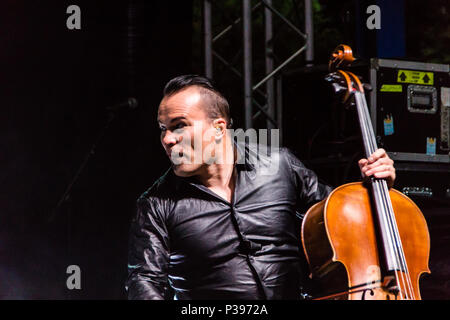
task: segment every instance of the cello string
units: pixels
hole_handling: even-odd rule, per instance
[[[411,282],[405,259],[401,241],[398,231],[390,197],[386,181],[384,180],[374,180],[374,186],[377,191],[375,192],[381,197],[383,204],[383,211],[389,221],[390,231],[395,248],[396,257],[397,262],[401,268],[399,275],[401,280],[403,284],[406,284],[407,292],[408,295],[412,293],[411,287]],[[367,104],[365,99],[361,99],[363,102],[363,112],[364,110],[366,124],[369,131],[369,136],[372,145],[373,151],[377,149],[375,135],[373,131],[373,128],[370,122],[370,113],[369,115]],[[406,273],[406,280],[403,272],[404,269]]]
[[[367,104],[365,99],[361,99],[363,103],[363,108],[362,108],[365,115],[366,125],[369,131],[369,138],[372,146],[372,150],[371,151],[373,152],[378,148],[377,145],[372,125],[370,121],[370,113],[369,115]],[[388,189],[385,190],[381,187],[385,184],[382,183],[383,180],[375,180],[378,193],[382,196],[383,203],[385,204],[384,208],[388,208],[389,209],[390,198],[389,193],[385,192]],[[389,221],[392,225],[395,220],[389,219]],[[396,239],[394,229],[392,234],[394,235],[393,239]]]
[[[384,180],[374,180],[375,186],[378,191],[377,193],[381,196],[383,203],[384,203],[383,210],[389,220],[391,236],[393,235],[393,239],[396,246],[396,259],[399,264],[402,268],[400,271],[401,281],[406,284],[408,296],[415,297],[412,289],[411,280],[405,258],[401,240],[394,215],[391,201],[386,181]],[[365,115],[366,127],[369,131],[369,139],[371,143],[373,151],[377,149],[375,136],[373,131],[373,127],[370,121],[370,113],[369,115],[367,104],[365,99],[361,99],[363,102],[363,111]],[[404,269],[406,275],[402,274]]]
[[[356,104],[363,142],[367,159],[376,150],[376,142],[372,139],[370,139],[370,133],[369,129],[370,125],[368,125],[367,115],[364,111],[362,100],[366,100],[362,96],[363,88],[358,78],[354,74],[349,73],[353,78],[353,83],[348,73],[338,70],[345,79],[347,84],[348,90],[353,89],[350,93],[354,93],[354,97]],[[373,188],[372,188],[378,219],[380,223],[384,250],[389,268],[393,268],[392,264],[395,262],[394,270],[397,269],[398,261],[398,256],[394,254],[393,237],[392,230],[389,225],[386,214],[383,214],[384,210],[383,205],[383,200],[380,196],[380,194],[377,190],[376,185],[374,185],[374,179],[371,179]],[[396,283],[399,284],[399,280],[396,273],[394,273],[396,279]],[[358,84],[358,88],[354,88],[354,83]],[[400,293],[401,299],[403,294],[400,289]]]
[[[376,199],[376,204],[379,214],[379,216],[385,225],[385,232],[387,226],[389,247],[391,256],[395,261],[398,267],[402,265],[402,257],[398,253],[399,249],[398,246],[399,242],[396,238],[395,226],[389,212],[388,200],[389,194],[384,192],[377,180],[373,180],[373,192]],[[362,129],[364,137],[363,138],[365,144],[367,143],[366,149],[367,157],[369,157],[377,148],[375,137],[371,123],[369,121],[370,117],[365,99],[362,96],[362,91],[354,94],[357,98],[357,107],[362,115]],[[400,277],[394,272],[395,276],[397,279],[397,283],[400,287],[400,280],[403,284],[408,282],[408,278],[406,281],[402,272],[399,273]],[[401,298],[403,295],[401,290],[399,290]],[[357,82],[356,76],[352,75]],[[410,288],[409,283],[406,288]],[[394,244],[396,249],[394,252]],[[362,88],[361,84],[359,88]]]
[[[400,292],[403,292],[403,288],[407,289],[405,292],[408,298],[412,295],[410,279],[409,278],[406,263],[405,265],[403,251],[401,247],[401,242],[396,240],[396,247],[398,255],[400,262],[400,268],[396,274],[402,282],[399,284],[400,288]],[[387,191],[383,192],[385,186],[387,188],[385,181],[377,181],[377,186],[386,197]],[[384,196],[385,205],[389,208],[389,202]],[[396,224],[392,223],[391,225],[395,233],[396,229]],[[387,210],[388,215],[390,215],[390,209]],[[388,216],[391,219],[392,218]]]
[[[394,214],[387,184],[385,180],[380,180],[376,183],[381,192],[382,197],[384,201],[387,212],[388,217],[393,230],[394,237],[397,248],[397,253],[399,260],[400,264],[405,272],[407,288],[412,298],[414,295],[412,288],[411,280],[406,261],[402,244]],[[376,150],[376,142],[375,137],[371,123],[367,123],[370,133],[370,135],[372,142]],[[366,100],[362,98],[364,105],[365,119],[369,122],[370,116],[367,105]],[[403,273],[401,270],[400,273],[402,276],[402,280],[404,283]]]
[[[389,210],[392,208],[389,204],[391,203],[390,195],[386,188],[382,188],[387,184],[385,182],[383,183],[384,180],[376,180],[375,185],[378,193],[383,201],[383,211],[386,215],[388,219],[390,227],[392,238],[394,242],[398,251],[401,247],[401,242],[395,227],[395,220],[392,215],[393,210]],[[363,109],[368,130],[369,130],[369,137],[371,141],[372,147],[372,153],[377,149],[377,145],[372,125],[370,121],[370,113],[369,115],[367,104],[365,99],[362,99],[363,103]],[[399,257],[397,251],[397,261],[400,265],[402,264],[401,257]]]
[[[384,225],[384,230],[383,234],[385,234],[384,241],[389,241],[387,246],[385,242],[385,248],[389,248],[388,252],[384,251],[390,256],[390,268],[392,268],[392,262],[395,261],[397,265],[393,269],[397,270],[402,263],[401,255],[397,254],[399,250],[398,245],[398,238],[396,239],[395,227],[393,230],[392,216],[384,209],[389,208],[387,199],[388,193],[383,192],[383,188],[380,189],[380,185],[372,178],[373,186],[373,193],[375,197],[375,201],[379,218]],[[369,123],[370,116],[368,113],[368,109],[364,97],[362,97],[363,87],[358,78],[354,74],[349,73],[358,85],[353,91],[355,97],[360,123],[364,145],[367,157],[369,157],[376,149],[376,142],[371,123]],[[409,281],[408,276],[406,281],[403,272],[398,273],[394,272],[397,283],[400,287],[400,279],[403,284]],[[349,76],[344,72],[340,72],[349,83]],[[402,299],[403,293],[404,292],[400,288],[399,292]],[[395,249],[395,254],[393,254],[394,244],[396,244]],[[408,285],[407,288],[409,289],[412,287]],[[386,186],[385,180],[384,185]]]
[[[394,250],[392,242],[393,238],[392,235],[392,231],[386,218],[387,218],[385,214],[382,214],[384,210],[382,205],[383,201],[375,185],[372,182],[373,187],[373,193],[376,207],[380,223],[384,226],[381,230],[384,236],[382,237],[384,244],[385,253],[387,254],[388,264],[391,269],[392,267],[392,263],[398,264],[397,256],[394,254]],[[370,136],[366,118],[364,111],[361,94],[361,92],[355,92],[355,97],[357,109],[359,117],[362,134],[362,136],[367,158],[375,151],[375,147],[374,142],[369,140],[369,136]]]
[[[411,281],[412,281],[410,275],[404,253],[402,242],[399,233],[397,224],[394,225],[394,230],[396,231],[396,235],[399,239],[398,243],[400,247],[400,255],[404,269],[407,285],[410,292],[411,298],[415,299],[415,295],[413,289],[413,287]],[[391,202],[388,202],[387,204],[391,215],[394,217],[394,213]],[[384,192],[388,194],[388,190],[386,182],[382,185]]]
[[[407,292],[408,290],[408,295],[412,298],[414,298],[414,292],[413,292],[411,280],[403,250],[401,241],[396,242],[400,246],[399,257],[401,258],[402,266],[403,270],[399,270],[401,277],[402,275],[402,280],[406,286]],[[384,181],[379,181],[381,182],[385,182],[380,185],[380,188],[383,188],[385,193],[388,194],[386,182]],[[393,210],[390,203],[388,201],[387,205],[391,214],[393,215]],[[398,233],[398,229],[396,224],[393,225],[395,231],[396,231],[398,237],[399,237]]]
[[[374,152],[376,147],[374,144],[374,142],[369,140],[368,137],[370,136],[367,121],[365,121],[364,111],[362,106],[362,102],[358,101],[358,105],[359,105],[358,109],[360,114],[360,118],[363,120],[361,125],[362,127],[363,135],[365,136],[364,143],[367,145],[366,150],[367,148],[366,154],[367,158]],[[375,201],[378,210],[383,210],[382,206],[380,206],[382,202],[379,201],[383,199],[381,199],[377,189],[375,187]],[[382,219],[383,225],[384,223],[385,229],[385,231],[390,231],[388,230],[390,229],[385,226],[388,226],[388,222],[386,219]],[[396,256],[393,253],[391,244],[387,247],[391,250],[391,259]],[[360,96],[361,92],[356,95],[357,96],[359,100],[362,100]],[[385,218],[386,217],[381,216],[381,218]],[[388,238],[387,240],[392,240]]]
[[[357,99],[357,107],[361,124],[361,128],[363,136],[364,143],[366,150],[366,156],[367,158],[374,152],[374,148],[373,141],[368,140],[369,136],[367,123],[364,114],[361,100],[361,93],[357,92],[355,95]],[[390,266],[395,258],[391,242],[392,240],[392,235],[387,234],[386,232],[389,231],[388,222],[382,214],[378,214],[381,222],[384,226],[383,231],[384,237],[384,241],[387,241],[389,243],[385,243],[385,248],[390,256],[389,263]],[[378,212],[383,211],[381,204],[382,203],[379,194],[374,187],[375,204]]]
[[[399,275],[400,276],[402,283],[407,283],[406,289],[411,292],[411,297],[414,297],[412,290],[411,280],[405,259],[401,241],[393,212],[392,204],[390,200],[389,191],[385,180],[375,180],[373,177],[372,181],[374,195],[376,200],[375,204],[380,210],[378,212],[385,214],[378,216],[386,226],[386,222],[389,227],[382,232],[387,236],[387,240],[396,245],[395,248],[396,253],[394,256],[398,266],[402,266],[402,269],[398,273],[394,271],[398,286],[400,283]],[[369,121],[370,117],[365,99],[361,99],[360,94],[355,94],[356,98],[355,98],[357,105],[364,145],[367,157],[375,151],[377,147],[372,125]],[[349,73],[354,79],[354,83],[358,84],[358,88],[353,89],[353,93],[355,91],[363,92],[364,91],[361,83],[355,75],[349,72]],[[395,247],[392,245],[389,246],[392,260],[392,251]],[[347,81],[348,85],[349,76],[342,72]],[[360,108],[361,100],[362,100],[365,108]],[[399,290],[400,297],[403,295],[403,291]],[[406,282],[405,279],[405,275],[402,270],[406,270]],[[363,110],[364,116],[360,115]],[[363,117],[364,122],[360,121]],[[385,233],[387,230],[388,234]]]

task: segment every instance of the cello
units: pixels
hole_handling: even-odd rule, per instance
[[[424,273],[431,273],[428,266],[430,246],[430,239],[426,221],[421,211],[411,199],[393,188],[389,189],[386,180],[372,176],[363,182],[347,183],[333,190],[328,197],[312,206],[306,213],[302,222],[301,235],[303,247],[310,271],[310,277],[316,285],[316,292],[312,292],[314,299],[355,300],[420,300],[419,278]],[[342,104],[356,108],[366,159],[378,148],[364,94],[364,86],[355,74],[340,69],[349,66],[354,60],[350,46],[340,44],[332,53],[329,64],[330,73],[325,79],[331,82],[335,92],[342,97]]]

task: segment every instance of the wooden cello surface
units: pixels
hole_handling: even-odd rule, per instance
[[[302,241],[312,275],[322,287],[322,295],[330,299],[369,300],[377,300],[398,299],[395,294],[391,293],[382,286],[383,282],[380,257],[376,232],[377,228],[372,213],[370,195],[367,188],[360,181],[343,185],[335,189],[326,200],[320,202],[308,210],[304,218],[304,222],[302,226]],[[428,265],[430,246],[430,241],[427,224],[421,211],[411,199],[395,189],[391,189],[390,194],[414,292],[415,299],[420,299],[419,280],[421,274],[429,271]]]
[[[303,246],[310,269],[310,276],[318,288],[311,294],[317,299],[382,300],[421,300],[419,281],[421,274],[430,272],[428,265],[430,248],[430,238],[426,221],[421,211],[411,199],[397,190],[388,188],[385,180],[372,177],[363,183],[357,182],[346,184],[337,188],[324,200],[311,207],[307,212],[303,220],[301,233]],[[377,148],[364,95],[363,86],[357,77],[350,72],[338,70],[329,76],[337,92],[344,96],[343,102],[352,105],[356,104],[366,156],[369,157]],[[333,51],[330,67],[354,61],[349,46],[341,45]]]

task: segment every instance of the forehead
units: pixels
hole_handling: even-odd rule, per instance
[[[204,100],[201,93],[199,89],[195,87],[189,87],[168,97],[164,97],[161,102],[158,109],[158,121],[163,122],[175,117],[180,117],[180,116],[188,118],[202,119],[205,118],[206,114],[204,110]]]

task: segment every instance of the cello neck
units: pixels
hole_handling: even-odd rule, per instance
[[[354,94],[355,100],[361,132],[362,139],[366,157],[367,158],[377,150],[378,148],[375,135],[373,129],[370,116],[368,110],[367,103],[363,92],[357,91]]]
[[[402,263],[401,254],[401,244],[397,229],[395,218],[387,185],[385,179],[379,179],[371,177],[370,182],[375,210],[380,229],[380,237],[382,241],[385,260],[385,268],[387,272],[404,271],[405,267]],[[376,140],[371,122],[365,97],[363,92],[355,91],[354,96],[361,132],[365,152],[367,159],[377,148]]]
[[[381,244],[381,248],[384,258],[384,262],[385,276],[384,280],[385,286],[399,293],[402,299],[406,297],[410,298],[414,297],[410,278],[394,212],[386,180],[372,177],[370,178],[371,185],[372,197],[375,209],[375,215],[378,222]],[[361,132],[365,153],[367,158],[378,149],[367,105],[362,86],[354,75],[350,73],[351,75],[359,85],[360,90],[353,91]]]

